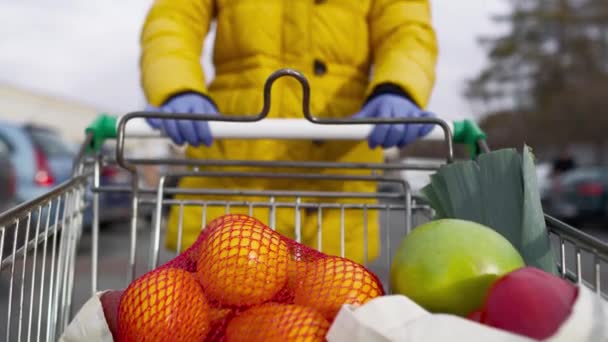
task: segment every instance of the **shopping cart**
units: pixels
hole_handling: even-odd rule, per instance
[[[75,163],[72,179],[58,186],[46,194],[0,215],[0,338],[9,341],[52,341],[58,338],[82,303],[99,290],[124,287],[133,279],[175,256],[161,247],[165,210],[169,206],[178,206],[179,212],[178,245],[182,239],[183,210],[191,205],[202,209],[201,226],[210,219],[206,214],[211,208],[222,208],[224,212],[242,210],[251,213],[263,207],[273,228],[278,210],[293,208],[294,238],[301,241],[302,220],[299,209],[312,209],[319,217],[317,230],[320,241],[324,230],[322,216],[329,211],[339,212],[342,246],[345,234],[344,217],[359,214],[364,222],[374,212],[380,213],[382,244],[380,257],[368,265],[386,285],[393,251],[401,239],[416,225],[433,217],[433,210],[399,177],[384,176],[383,170],[410,170],[435,171],[437,165],[391,163],[373,164],[306,161],[298,162],[279,161],[154,159],[126,155],[126,147],[131,139],[163,138],[156,134],[141,134],[142,120],[147,117],[198,119],[208,119],[214,136],[218,138],[318,139],[349,140],[365,138],[375,122],[399,122],[394,120],[357,121],[316,118],[309,111],[310,92],[307,80],[294,70],[280,70],[273,74],[265,84],[263,109],[258,115],[217,117],[133,112],[118,120],[104,115],[87,129],[86,139]],[[546,220],[562,277],[581,283],[606,296],[608,288],[608,244],[548,216]],[[269,191],[210,189],[186,189],[169,186],[171,180],[183,176],[198,177],[254,177],[260,179],[299,179],[339,182],[362,181],[393,184],[396,191],[388,192],[355,193],[285,189]],[[438,127],[429,137],[444,140],[446,164],[454,160],[453,142],[469,144],[473,153],[489,151],[483,133],[471,122],[448,123],[438,119],[413,119],[407,123],[433,123]],[[272,85],[279,77],[293,77],[301,83],[303,91],[303,112],[305,120],[279,120],[265,119],[270,110]],[[100,232],[99,215],[99,196],[105,192],[131,193],[131,217],[125,217],[125,231]],[[116,163],[131,172],[131,187],[100,186],[100,171],[102,166]],[[156,187],[140,186],[142,168],[151,165],[187,167],[183,170],[165,170]],[[98,153],[102,145],[113,140],[116,144],[116,159],[107,158]],[[92,208],[93,222],[90,230],[83,227],[83,214],[88,207]],[[153,208],[152,224],[141,218],[142,208]],[[365,171],[365,175],[353,175],[339,172],[355,169]],[[215,199],[219,196],[238,195],[246,200]],[[112,238],[109,245],[100,252],[100,242],[105,238]],[[254,167],[256,171],[234,171],[235,167]],[[186,199],[175,199],[178,194],[195,195]],[[318,170],[318,172],[298,172],[302,168]],[[335,170],[330,174],[320,172],[329,169]]]

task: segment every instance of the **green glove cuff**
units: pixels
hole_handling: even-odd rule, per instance
[[[101,113],[85,130],[86,135],[91,134],[92,136],[89,146],[87,148],[87,152],[99,152],[101,149],[106,139],[115,138],[117,137],[117,132],[116,127],[118,119],[116,116],[109,115],[105,113]]]
[[[453,142],[460,144],[464,144],[468,146],[472,158],[476,158],[480,152],[478,144],[477,144],[479,140],[484,140],[488,137],[486,135],[477,124],[477,123],[471,120],[464,120],[460,121],[454,121]]]

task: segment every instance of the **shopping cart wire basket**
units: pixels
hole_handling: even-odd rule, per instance
[[[363,140],[377,123],[431,123],[437,128],[426,138],[445,141],[445,163],[454,161],[454,143],[468,145],[473,156],[489,151],[483,132],[471,121],[449,123],[437,118],[352,120],[324,119],[313,116],[309,111],[310,90],[306,78],[295,70],[283,69],[272,74],[265,84],[263,109],[259,114],[244,116],[222,116],[136,112],[119,118],[102,115],[86,131],[86,139],[74,164],[73,177],[37,199],[20,205],[0,215],[0,332],[0,338],[9,341],[53,341],[58,338],[80,306],[100,289],[123,288],[138,276],[175,256],[175,252],[169,252],[161,246],[168,206],[178,209],[178,247],[183,245],[184,208],[195,207],[200,211],[200,226],[211,220],[210,213],[238,211],[251,214],[263,212],[272,228],[283,210],[293,213],[293,238],[300,242],[306,223],[301,212],[314,213],[318,248],[322,249],[323,215],[335,215],[340,229],[341,255],[345,254],[346,217],[359,217],[367,230],[367,220],[377,213],[381,223],[381,252],[376,260],[368,260],[367,242],[363,247],[366,263],[386,285],[392,256],[400,240],[415,226],[432,218],[433,210],[401,177],[387,176],[383,171],[402,170],[435,171],[438,167],[433,163],[360,163],[305,161],[200,160],[177,158],[147,158],[127,155],[128,140],[164,138],[149,129],[143,120],[149,117],[208,121],[216,139],[231,139]],[[546,220],[562,276],[585,285],[606,296],[608,289],[608,244],[547,215]],[[293,77],[303,86],[303,119],[269,119],[272,84],[281,77]],[[286,188],[272,190],[176,188],[173,181],[184,177],[201,177],[215,179],[234,177],[285,182]],[[131,196],[131,217],[125,217],[124,231],[100,232],[100,197],[108,193],[123,193]],[[289,180],[323,181],[330,183],[365,182],[394,185],[392,192],[365,192],[325,191],[289,188]],[[101,186],[101,168],[113,163],[130,172],[130,186]],[[141,185],[142,170],[149,166],[162,167],[161,177],[154,186]],[[101,147],[112,142],[116,144],[115,159],[100,154]],[[91,228],[84,227],[84,215],[92,214]],[[104,238],[112,239],[111,245],[99,247]],[[152,212],[151,224],[143,217],[146,212]],[[365,174],[342,173],[361,169]],[[175,195],[192,195],[184,199]]]

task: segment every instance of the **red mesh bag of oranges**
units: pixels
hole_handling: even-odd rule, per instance
[[[243,215],[225,215],[209,223],[192,246],[170,262],[138,278],[121,294],[118,309],[115,338],[119,341],[323,341],[332,322],[343,304],[362,304],[384,294],[381,283],[376,276],[361,265],[340,257],[329,256],[282,236],[255,218]]]

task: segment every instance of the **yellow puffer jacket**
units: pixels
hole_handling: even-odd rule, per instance
[[[207,95],[214,100],[223,115],[258,113],[262,107],[262,88],[267,77],[278,69],[288,67],[302,72],[311,83],[311,113],[325,117],[345,117],[356,113],[378,85],[389,83],[398,86],[422,107],[426,106],[434,84],[437,49],[428,0],[156,0],[148,14],[143,30],[141,64],[143,88],[150,104],[159,106],[174,94],[187,91],[195,91]],[[229,140],[214,143],[211,148],[188,148],[187,157],[205,159],[266,160],[307,160],[353,162],[382,162],[382,152],[369,150],[366,142],[354,143],[327,141],[320,143],[296,141],[286,142]],[[323,210],[322,215],[322,238],[317,233],[318,212],[314,210],[301,211],[302,241],[315,248],[320,240],[323,251],[332,254],[341,254],[340,243],[344,238],[346,256],[357,261],[372,260],[379,254],[379,238],[378,217],[372,209],[366,216],[370,225],[363,223],[363,214],[346,210],[343,237],[340,222],[343,214],[338,210]],[[191,188],[327,190],[338,191],[375,192],[375,184],[362,182],[319,182],[244,178],[230,179],[184,178],[179,186]],[[295,80],[283,78],[274,84],[270,117],[281,118],[301,117],[301,87]],[[181,248],[189,247],[201,230],[202,206],[186,206],[181,216],[178,208],[172,208],[166,243],[169,248],[177,249],[177,227],[181,217],[184,226]],[[207,89],[200,59],[203,42],[213,18],[218,22],[214,50],[215,78]],[[284,234],[294,237],[294,210],[277,210],[276,228]],[[206,221],[225,212],[225,207],[210,208],[206,208]],[[268,210],[257,207],[253,214],[267,222]],[[268,198],[247,199],[267,202]],[[369,245],[363,248],[365,234]],[[341,203],[362,201],[355,199]],[[235,207],[230,212],[241,210]]]

